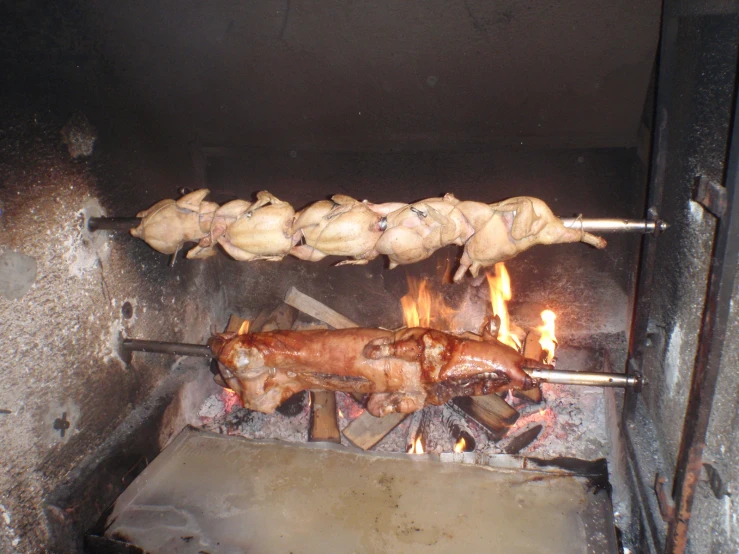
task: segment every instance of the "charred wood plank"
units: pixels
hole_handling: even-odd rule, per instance
[[[541,432],[543,428],[542,424],[538,424],[513,437],[504,448],[504,452],[511,455],[517,454],[534,442]]]
[[[527,358],[534,359],[541,362],[544,353],[539,342],[541,335],[535,331],[530,331],[526,336],[524,343],[524,348],[523,353]],[[513,396],[520,399],[536,404],[541,403],[543,399],[541,387],[537,386],[536,388],[525,390],[512,390]]]
[[[309,431],[309,441],[314,442],[326,442],[341,443],[341,436],[336,415],[336,400],[335,393],[330,391],[311,391],[311,415]]]
[[[255,330],[266,332],[268,331],[281,330],[287,330],[292,328],[297,318],[298,312],[295,308],[284,303],[282,303],[271,311],[262,325]],[[255,324],[259,322],[255,319]]]
[[[343,329],[359,327],[358,324],[315,299],[301,292],[292,286],[288,291],[284,299],[285,303],[308,315],[337,329]]]
[[[230,332],[237,333],[239,332],[243,324],[248,320],[237,315],[231,314],[225,330],[225,332],[230,333]],[[249,330],[255,330],[254,328]]]
[[[457,452],[471,452],[475,450],[477,441],[466,421],[466,418],[455,409],[450,406],[445,409],[441,420],[448,430],[453,441],[453,449]]]
[[[492,440],[497,441],[501,439],[506,435],[510,428],[518,419],[519,413],[504,400],[495,394],[475,397],[457,397],[452,402],[464,412],[486,428],[489,432]]]
[[[403,421],[409,415],[402,413],[391,413],[381,418],[377,418],[365,410],[361,415],[351,422],[343,431],[344,436],[355,446],[364,450],[368,450],[374,446]]]

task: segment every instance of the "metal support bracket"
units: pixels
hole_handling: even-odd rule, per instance
[[[668,523],[673,520],[675,512],[675,505],[667,485],[667,479],[659,474],[657,474],[655,480],[654,488],[657,498],[659,508],[663,521]]]
[[[717,218],[721,218],[725,213],[727,206],[727,192],[725,187],[711,180],[707,176],[701,175],[695,178],[693,200],[697,202]]]

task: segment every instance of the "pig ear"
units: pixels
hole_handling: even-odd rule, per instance
[[[208,189],[200,189],[185,195],[176,201],[177,206],[180,208],[187,209],[196,212],[200,210],[200,205],[204,199],[210,192]]]
[[[535,235],[541,231],[547,222],[535,213],[532,201],[527,198],[523,198],[516,201],[515,206],[515,214],[511,230],[511,235],[514,240],[520,240]]]
[[[444,201],[452,204],[455,205],[460,202],[452,193],[446,193],[443,197]]]

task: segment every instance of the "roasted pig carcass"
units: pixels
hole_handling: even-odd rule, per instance
[[[208,189],[201,189],[182,196],[179,200],[168,199],[160,201],[148,209],[138,213],[137,217],[141,218],[140,224],[130,231],[133,236],[142,239],[154,249],[165,254],[173,254],[179,250],[185,242],[198,241],[207,236],[218,205],[204,200],[209,193]]]
[[[247,408],[269,414],[291,396],[303,390],[318,389],[369,394],[367,410],[377,417],[393,412],[409,413],[419,410],[427,404],[441,405],[454,397],[484,395],[508,389],[529,389],[537,385],[524,371],[523,367],[548,367],[534,360],[527,360],[515,350],[487,334],[482,341],[424,328],[408,328],[396,332],[380,329],[355,328],[342,330],[279,331],[256,333],[214,335],[208,343],[219,363],[221,383],[235,391]]]
[[[459,267],[454,277],[455,282],[460,281],[468,270],[475,277],[481,268],[489,267],[513,257],[533,246],[541,244],[546,245],[579,242],[583,242],[600,249],[605,248],[608,243],[602,238],[576,228],[567,228],[542,200],[531,197],[516,197],[497,203],[488,205],[476,202],[459,202],[458,209],[467,217],[475,231],[466,243]]]

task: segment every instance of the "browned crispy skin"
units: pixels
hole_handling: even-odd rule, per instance
[[[239,394],[246,407],[269,413],[296,392],[308,389],[321,389],[346,392],[369,393],[368,410],[378,416],[394,411],[407,413],[420,409],[426,404],[441,404],[456,396],[483,395],[510,388],[527,390],[536,384],[522,369],[525,359],[518,352],[494,339],[477,341],[430,329],[415,328],[392,332],[387,330],[355,328],[342,330],[280,331],[239,335],[215,335],[208,343],[220,363],[222,377],[227,385]],[[525,360],[528,367],[541,365],[532,360]]]

